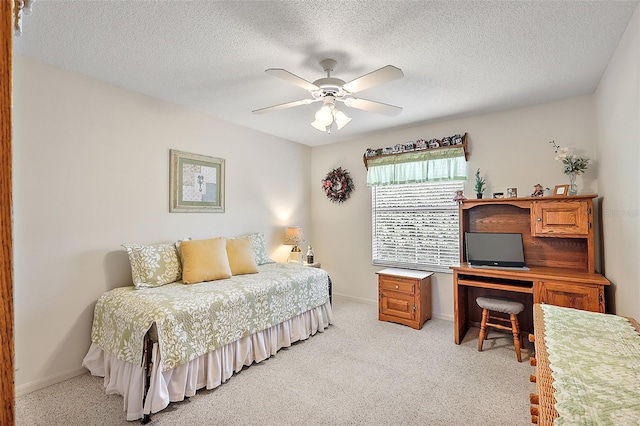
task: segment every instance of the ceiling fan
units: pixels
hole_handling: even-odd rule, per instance
[[[323,59],[320,64],[328,75],[324,78],[320,78],[312,83],[288,71],[278,68],[269,68],[264,72],[310,91],[311,98],[295,101],[254,110],[253,113],[259,114],[323,101],[323,106],[315,113],[315,120],[310,124],[316,129],[330,133],[332,125],[335,123],[338,130],[347,125],[352,119],[336,108],[336,102],[344,103],[348,107],[374,112],[390,116],[398,115],[402,111],[401,107],[391,105],[379,102],[353,97],[354,93],[400,78],[404,76],[402,70],[394,66],[389,65],[357,78],[347,83],[340,79],[331,77],[331,73],[336,65],[336,61],[332,59]]]

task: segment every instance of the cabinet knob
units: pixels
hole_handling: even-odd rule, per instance
[[[537,222],[541,222],[543,220],[539,217],[535,220],[537,220]]]
[[[394,287],[397,289],[399,289],[399,286],[397,285]]]

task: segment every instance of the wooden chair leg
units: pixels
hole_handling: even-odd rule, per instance
[[[510,317],[514,342],[515,349],[517,357],[518,362],[522,362],[521,355],[521,350],[520,335],[519,324],[518,320],[517,315],[511,313]]]
[[[483,309],[482,314],[482,316],[480,332],[478,340],[478,351],[481,352],[482,350],[483,345],[483,341],[485,340],[487,333],[487,322],[489,317],[489,313],[488,309]]]

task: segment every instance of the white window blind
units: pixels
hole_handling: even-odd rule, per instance
[[[451,272],[448,267],[459,262],[459,234],[458,205],[453,199],[457,190],[462,190],[464,181],[452,181],[426,182],[422,183],[380,186],[372,186],[372,256],[374,265],[398,267],[446,272]]]

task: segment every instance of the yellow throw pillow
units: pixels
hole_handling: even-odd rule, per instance
[[[180,251],[182,258],[183,273],[182,279],[185,284],[197,283],[205,281],[210,281],[228,278],[232,276],[227,255],[225,238],[220,237],[212,239],[202,240],[183,241],[180,246]]]
[[[231,271],[233,275],[237,275],[257,273],[258,271],[257,265],[253,253],[253,242],[252,238],[239,238],[237,239],[229,239],[226,243],[226,250]]]

